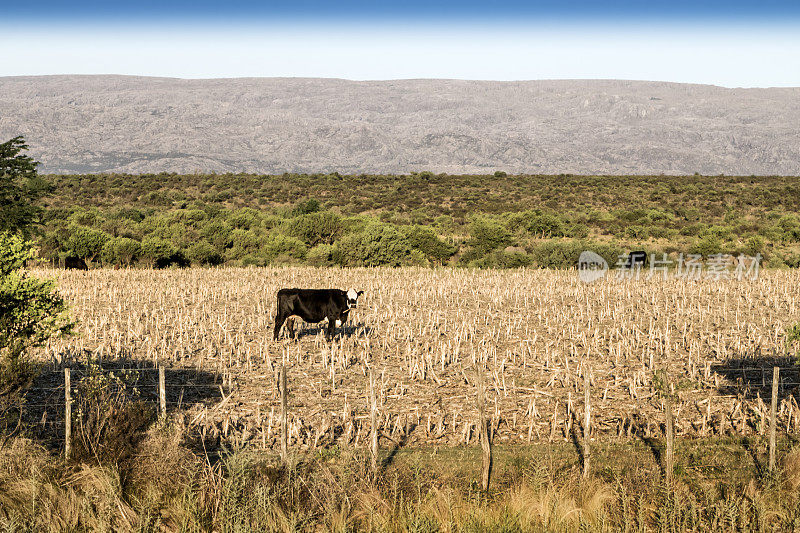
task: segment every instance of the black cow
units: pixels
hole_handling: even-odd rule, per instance
[[[633,251],[629,253],[626,263],[623,266],[623,268],[632,269],[638,266],[643,268],[646,264],[647,260],[647,253],[644,251]]]
[[[294,336],[292,320],[287,320],[291,316],[297,316],[306,322],[317,323],[327,318],[328,324],[326,331],[326,339],[330,340],[333,336],[336,327],[344,323],[347,319],[350,310],[357,307],[357,299],[364,292],[351,289],[347,291],[336,289],[303,289],[293,288],[279,290],[277,294],[277,308],[274,332],[274,339],[278,339],[280,330],[285,321],[290,336]]]
[[[88,270],[88,267],[86,263],[83,258],[73,256],[69,256],[64,258],[64,268],[67,269]]]

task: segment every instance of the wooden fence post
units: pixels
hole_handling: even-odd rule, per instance
[[[65,384],[65,458],[69,460],[71,453],[71,435],[72,431],[71,418],[72,409],[71,408],[71,381],[70,368],[64,368]]]
[[[585,416],[584,425],[584,443],[583,450],[584,454],[583,469],[583,477],[585,478],[589,476],[590,468],[590,437],[591,433],[590,422],[590,379],[588,369],[584,368],[584,379],[585,399],[584,412]]]
[[[281,445],[280,449],[281,459],[285,464],[288,457],[288,434],[287,391],[287,380],[285,363],[281,367],[279,380],[281,407]]]
[[[161,418],[164,419],[166,418],[166,404],[165,381],[165,370],[163,366],[159,365],[158,371],[159,383],[159,392],[160,414]]]
[[[370,403],[371,407],[370,416],[371,430],[370,441],[371,463],[373,474],[377,472],[377,465],[379,446],[378,424],[377,415],[377,401],[375,387],[375,379],[374,370],[370,368],[369,378],[370,394]]]
[[[485,417],[485,391],[484,376],[482,370],[476,366],[477,396],[478,419],[479,427],[479,435],[482,448],[482,461],[481,484],[482,490],[487,491],[489,486],[492,466],[492,460],[491,437],[488,430],[487,421]]]
[[[776,365],[773,369],[772,389],[770,415],[769,455],[769,471],[773,472],[775,468],[776,450],[776,437],[777,415],[777,406],[779,379],[779,374],[780,368]]]

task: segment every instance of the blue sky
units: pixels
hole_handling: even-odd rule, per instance
[[[800,1],[633,2],[629,1],[593,2],[578,0],[567,2],[435,2],[415,1],[388,3],[361,1],[339,2],[150,1],[138,2],[79,1],[73,2],[18,2],[4,7],[0,17],[0,45],[6,52],[0,64],[0,75],[82,74],[105,73],[201,78],[249,76],[312,76],[355,79],[442,78],[514,80],[568,78],[613,78],[705,83],[734,87],[800,86]]]

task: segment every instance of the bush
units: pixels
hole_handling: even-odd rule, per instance
[[[230,225],[225,222],[216,220],[213,220],[201,227],[200,234],[219,251],[225,250],[227,248],[231,245],[231,237],[232,229]]]
[[[254,232],[242,229],[234,229],[230,235],[231,248],[226,255],[231,259],[239,259],[250,254],[257,254],[261,247],[261,240]]]
[[[800,254],[796,253],[792,254],[789,254],[784,257],[783,261],[785,265],[791,268],[800,268]]]
[[[482,258],[470,262],[469,266],[481,268],[495,268],[504,269],[528,267],[534,264],[534,258],[524,252],[515,250],[497,250]]]
[[[101,254],[106,243],[111,237],[103,231],[86,227],[79,226],[73,227],[71,235],[65,244],[67,249],[71,254],[84,260],[90,264]]]
[[[777,227],[782,242],[789,243],[800,242],[800,220],[794,215],[784,215],[778,220]]]
[[[75,448],[73,458],[78,461],[98,462],[103,465],[117,465],[130,457],[139,441],[143,438],[145,430],[155,418],[155,410],[152,404],[139,399],[138,390],[131,385],[136,376],[124,370],[117,372],[105,372],[95,363],[90,363],[87,368],[87,375],[78,380],[75,387],[74,425],[76,429]]]
[[[329,266],[333,264],[333,256],[334,246],[326,244],[320,244],[309,250],[309,251],[306,257],[306,261],[309,265],[317,267]]]
[[[534,210],[532,211],[527,211],[522,214],[522,223],[524,228],[532,235],[542,237],[558,237],[564,235],[564,228],[562,222],[558,216],[554,214],[543,212],[540,210]]]
[[[616,264],[620,255],[625,253],[620,246],[595,243],[588,241],[563,241],[557,240],[542,243],[534,246],[530,253],[536,265],[543,268],[549,268],[564,269],[576,267],[581,253],[586,250],[591,250],[604,258],[611,268]]]
[[[187,258],[193,263],[201,265],[218,265],[222,263],[223,259],[216,249],[209,242],[201,241],[191,245],[187,251]]]
[[[511,244],[511,235],[508,229],[499,222],[490,218],[482,217],[476,217],[472,222],[470,226],[470,237],[469,245],[472,246],[479,255],[485,255],[494,250]]]
[[[712,233],[708,233],[690,246],[689,251],[692,254],[699,254],[704,257],[708,257],[711,255],[722,253],[722,244],[720,238]]]
[[[120,264],[124,266],[129,266],[138,259],[141,253],[141,244],[137,241],[123,236],[107,241],[103,248],[102,256],[103,260],[106,264]]]
[[[561,269],[576,267],[581,252],[588,249],[583,243],[572,241],[548,241],[534,246],[531,252],[531,256],[538,267]]]
[[[297,216],[316,212],[320,211],[321,207],[320,203],[315,199],[310,199],[300,203],[291,211],[292,216]]]
[[[748,256],[754,256],[757,254],[761,254],[763,255],[765,247],[765,243],[762,237],[756,235],[748,238],[745,242],[745,244],[741,251]]]
[[[247,230],[251,228],[256,223],[258,216],[258,212],[251,208],[244,208],[235,211],[228,216],[228,223],[235,228]]]
[[[452,256],[456,253],[457,249],[456,247],[440,239],[436,233],[432,228],[423,226],[408,226],[401,229],[402,233],[407,239],[412,248],[421,252],[430,263],[443,264]]]
[[[4,232],[0,236],[0,401],[0,419],[5,419],[4,413],[13,391],[17,391],[31,377],[32,368],[23,358],[25,351],[32,347],[41,346],[52,336],[70,333],[73,325],[69,318],[66,304],[58,293],[52,280],[42,280],[28,276],[22,269],[26,261],[34,256],[32,245],[20,236]]]
[[[307,246],[301,241],[295,238],[277,233],[272,233],[263,241],[262,252],[268,262],[273,263],[278,262],[278,263],[291,262],[301,261],[305,258],[307,251]]]
[[[287,235],[297,238],[303,241],[308,245],[313,247],[319,244],[331,244],[343,234],[344,228],[341,217],[337,214],[329,211],[305,214],[298,216],[286,222],[284,226],[284,230]]]
[[[141,244],[141,256],[151,268],[166,268],[174,265],[180,267],[184,267],[189,266],[189,262],[186,258],[182,251],[178,250],[172,243],[158,237],[146,237]]]
[[[371,223],[360,233],[348,235],[336,243],[332,256],[334,262],[343,266],[398,266],[417,263],[422,259],[421,254],[414,254],[408,240],[395,226],[376,223]]]

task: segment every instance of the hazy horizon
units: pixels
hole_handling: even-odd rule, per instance
[[[251,77],[315,77],[357,80],[432,79],[492,80],[603,79],[647,80],[717,85],[724,87],[800,87],[800,3],[786,1],[641,3],[628,0],[598,4],[583,0],[564,6],[541,2],[437,2],[373,3],[357,1],[330,3],[312,0],[300,3],[180,1],[107,3],[82,0],[65,5],[58,2],[7,5],[0,23],[0,46],[11,51],[0,66],[0,76],[64,74],[118,74],[201,79]]]

